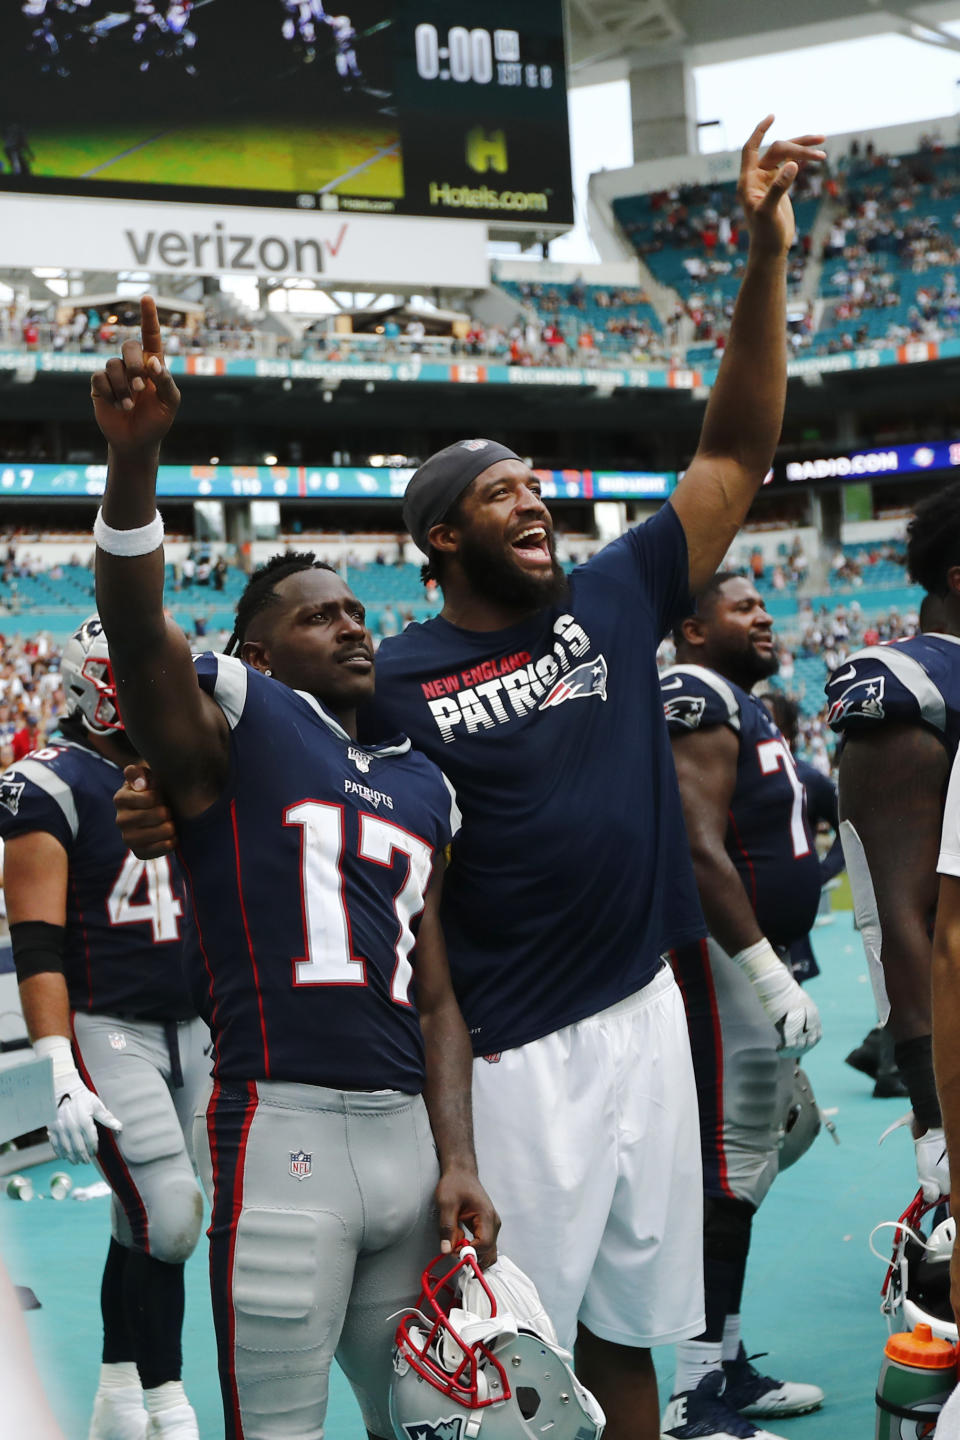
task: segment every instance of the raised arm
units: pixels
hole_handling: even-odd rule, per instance
[[[418,1005],[426,1052],[426,1083],[424,1096],[442,1171],[436,1194],[442,1246],[446,1252],[462,1239],[463,1223],[470,1229],[480,1262],[485,1268],[495,1261],[499,1218],[479,1180],[474,1150],[471,1095],[473,1058],[468,1034],[453,991],[438,911],[443,869],[439,864],[427,893],[414,955]]]
[[[142,342],[128,341],[122,346],[122,358],[108,361],[105,370],[93,375],[92,395],[97,422],[108,444],[108,481],[97,526],[96,585],[98,610],[108,640],[121,711],[132,743],[148,762],[174,808],[185,815],[198,814],[216,799],[227,775],[228,729],[220,708],[200,689],[186,636],[163,612],[164,561],[162,526],[156,520],[156,482],[161,442],[179,409],[180,395],[164,361],[156,303],[146,296],[141,302]]]
[[[743,149],[738,192],[751,236],[748,258],[721,367],[707,408],[698,449],[671,500],[686,533],[689,556],[690,588],[694,595],[715,572],[744,521],[755,494],[769,470],[780,435],[786,397],[786,265],[795,227],[789,191],[802,163],[826,158],[818,146],[824,136],[808,135],[775,143],[761,156],[759,147],[774,118],[771,114],[758,125]]]

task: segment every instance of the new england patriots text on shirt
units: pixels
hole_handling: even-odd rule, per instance
[[[472,734],[507,723],[534,710],[552,708],[568,700],[595,697],[606,701],[607,665],[602,654],[587,661],[582,660],[592,646],[589,636],[571,614],[563,614],[555,620],[553,652],[534,661],[526,650],[471,666],[421,684],[429,709],[445,743],[453,741],[457,733]]]

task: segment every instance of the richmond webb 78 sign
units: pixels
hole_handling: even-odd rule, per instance
[[[0,65],[5,163],[0,188],[21,193],[276,207],[307,211],[449,217],[556,231],[573,223],[561,0],[230,0],[85,0],[81,5],[5,0]]]

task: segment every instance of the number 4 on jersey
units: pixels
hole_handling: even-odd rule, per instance
[[[107,899],[108,913],[112,926],[151,923],[154,943],[162,943],[179,939],[178,919],[182,914],[182,905],[173,892],[169,857],[144,861],[129,852]],[[142,886],[143,898],[136,898]]]

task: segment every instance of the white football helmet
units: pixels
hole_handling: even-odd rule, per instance
[[[950,1300],[950,1263],[956,1237],[956,1222],[950,1215],[934,1227],[929,1236],[924,1236],[921,1226],[924,1217],[942,1202],[929,1203],[924,1200],[922,1190],[918,1190],[914,1199],[897,1223],[892,1257],[882,1291],[882,1312],[887,1315],[891,1330],[912,1329],[921,1322],[929,1325],[934,1336],[954,1343],[958,1342],[958,1330]]]
[[[61,674],[68,715],[79,715],[86,729],[96,734],[105,734],[124,729],[117,703],[116,688],[107,643],[99,617],[94,615],[88,618],[64,646],[61,661]]]
[[[797,1063],[794,1068],[792,1093],[788,1110],[783,1122],[783,1128],[780,1140],[778,1165],[779,1173],[790,1167],[811,1147],[822,1126],[821,1113],[806,1072]]]
[[[480,1270],[474,1250],[468,1245],[456,1256],[438,1256],[423,1274],[419,1307],[403,1316],[397,1330],[389,1410],[396,1440],[541,1440],[600,1440],[606,1419],[593,1396],[578,1381],[569,1365],[570,1356],[551,1338],[530,1328],[528,1315],[516,1316],[499,1306],[494,1287]],[[513,1267],[506,1287],[496,1287],[516,1299],[526,1285],[534,1317],[546,1319],[532,1283]],[[548,1320],[542,1328],[553,1332]]]

